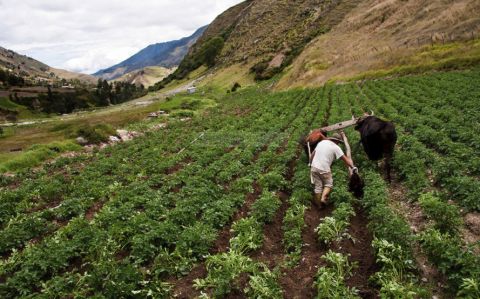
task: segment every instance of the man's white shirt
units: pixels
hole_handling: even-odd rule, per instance
[[[312,168],[316,168],[321,172],[331,172],[331,164],[336,160],[342,157],[344,154],[343,150],[336,144],[332,141],[328,140],[323,140],[316,145],[315,151],[315,155],[312,162]]]

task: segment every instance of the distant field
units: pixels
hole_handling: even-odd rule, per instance
[[[1,208],[0,219],[1,297],[79,297],[228,298],[433,298],[479,298],[480,270],[478,217],[480,189],[479,90],[480,70],[474,70],[340,84],[328,84],[320,88],[271,93],[259,88],[248,88],[218,98],[218,106],[196,115],[189,121],[172,120],[167,128],[151,132],[130,142],[108,148],[91,156],[61,159],[34,172],[26,171],[15,177],[4,177],[0,180]],[[385,181],[378,163],[369,161],[359,145],[359,134],[350,128],[345,131],[353,147],[354,160],[366,184],[363,199],[355,199],[348,190],[346,169],[338,163],[333,166],[335,185],[331,198],[333,205],[321,210],[313,207],[308,162],[297,140],[311,129],[345,120],[370,110],[395,123],[398,135],[392,183]],[[155,104],[157,108],[188,107],[203,98],[177,97],[168,102]]]
[[[34,98],[38,97],[39,94],[44,94],[48,93],[48,88],[46,87],[15,87],[8,90],[4,90],[0,91],[0,98],[3,97],[9,97],[11,94],[12,96],[16,94],[18,97],[29,98]],[[55,93],[74,93],[75,91],[74,89],[62,88],[51,88],[51,91]]]
[[[123,128],[141,121],[146,120],[149,113],[160,110],[172,112],[172,116],[191,116],[204,109],[215,105],[215,101],[208,99],[199,99],[194,96],[185,96],[179,95],[172,98],[168,101],[160,100],[155,101],[147,105],[138,105],[130,104],[117,106],[101,109],[97,111],[86,112],[70,115],[64,117],[44,118],[49,122],[22,126],[14,126],[4,128],[4,134],[0,138],[0,170],[5,166],[11,171],[17,169],[5,165],[10,160],[23,155],[28,155],[32,146],[37,145],[47,145],[56,142],[72,142],[77,137],[76,133],[79,128],[86,125],[94,126],[97,125],[108,125],[114,128]],[[37,164],[39,161],[32,161],[32,164]],[[0,108],[2,103],[0,100]]]
[[[18,121],[19,120],[29,119],[36,118],[40,118],[45,117],[45,114],[37,112],[32,111],[25,107],[26,106],[19,105],[11,101],[10,101],[8,97],[1,97],[0,95],[0,109],[4,109],[6,111],[14,111],[18,113],[16,116]],[[0,113],[0,123],[2,120],[5,122],[9,122],[8,120],[4,119],[1,119],[5,117],[4,113]]]

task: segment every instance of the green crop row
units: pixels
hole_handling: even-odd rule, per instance
[[[278,197],[270,195],[268,190],[257,200],[253,206],[249,217],[238,220],[232,226],[232,231],[234,236],[230,240],[230,248],[228,252],[207,257],[206,263],[208,274],[206,278],[195,280],[195,286],[200,289],[212,288],[214,297],[219,298],[229,293],[233,286],[234,280],[244,273],[248,273],[253,276],[257,271],[258,265],[251,260],[246,254],[261,247],[263,243],[263,225],[271,221],[280,204]]]
[[[349,224],[350,217],[354,216],[355,212],[351,204],[347,202],[337,203],[339,202],[335,201],[336,205],[336,209],[333,211],[332,216],[325,217],[319,225],[315,230],[318,236],[319,241],[327,245],[333,242],[338,242],[344,239],[349,239],[354,241],[352,237],[347,232],[350,222]]]
[[[310,206],[312,197],[310,187],[310,170],[306,165],[307,157],[303,157],[298,159],[296,165],[294,174],[292,178],[291,189],[292,191],[288,201],[289,206],[284,217],[282,227],[284,235],[283,239],[283,243],[288,259],[288,263],[291,267],[299,262],[303,245],[302,232],[305,227],[305,221],[304,216],[308,206]],[[317,103],[318,107],[318,113],[315,117],[313,124],[317,126],[326,121],[328,116],[328,102],[327,97],[331,91],[331,86],[327,86],[323,89],[322,100]],[[303,133],[307,133],[310,128],[305,128]]]
[[[456,293],[457,298],[480,298],[480,258],[470,249],[464,247],[461,241],[456,237],[448,233],[443,233],[434,228],[429,228],[421,233],[419,237],[420,243],[430,259],[447,278],[450,286],[451,293]]]
[[[459,236],[458,232],[462,224],[462,219],[457,207],[443,201],[432,193],[422,194],[419,200],[423,213],[433,222],[431,226],[420,234],[419,238],[420,244],[431,260],[447,278],[452,289],[459,298],[478,298],[480,295],[480,262],[480,258],[473,252],[473,248],[465,247]]]
[[[454,159],[442,157],[437,154],[432,150],[427,148],[416,138],[415,134],[404,133],[400,135],[399,142],[401,150],[395,157],[395,163],[399,169],[403,177],[407,180],[407,184],[413,193],[417,193],[421,192],[430,185],[427,168],[431,169],[433,177],[437,184],[446,189],[457,202],[467,209],[476,210],[480,210],[480,205],[477,199],[480,192],[480,183],[476,178],[469,176],[463,174],[463,170],[460,163],[456,163]],[[401,120],[406,117],[397,112],[390,103],[397,101],[384,90],[374,89],[366,89],[365,94],[373,102],[369,108],[375,108],[381,113],[391,119],[400,120],[397,124],[397,129],[404,131]],[[383,97],[383,101],[378,99]]]
[[[437,152],[442,155],[447,155],[459,171],[465,171],[469,174],[476,175],[480,174],[479,170],[480,166],[479,150],[462,141],[452,141],[452,138],[457,139],[453,131],[460,132],[471,132],[476,130],[476,122],[472,123],[466,122],[462,110],[450,107],[432,107],[432,103],[437,103],[435,97],[424,97],[419,96],[421,91],[410,85],[399,91],[392,89],[396,86],[378,85],[376,85],[377,90],[381,89],[383,94],[388,92],[389,96],[389,102],[398,112],[398,118],[407,132],[412,133],[423,143]],[[474,99],[465,99],[464,102],[469,101],[474,101]],[[435,117],[438,113],[440,118]]]
[[[411,197],[418,200],[423,213],[431,223],[429,228],[422,232],[417,238],[422,248],[430,258],[431,262],[438,267],[440,271],[446,275],[450,284],[450,291],[460,297],[475,298],[478,294],[478,285],[479,277],[477,264],[478,260],[472,252],[462,244],[458,232],[462,225],[462,221],[459,209],[456,205],[447,202],[443,194],[444,199],[438,197],[433,193],[421,193],[433,184],[427,176],[428,172],[427,166],[431,165],[434,175],[439,175],[440,171],[435,169],[443,168],[439,181],[447,182],[452,179],[446,171],[464,168],[457,166],[442,165],[442,159],[423,146],[416,138],[416,130],[413,134],[408,136],[401,134],[399,140],[401,151],[397,152],[395,159],[395,165],[399,170],[410,190]],[[396,100],[388,97],[386,89],[380,93],[387,99],[375,105],[380,108],[381,112],[395,119],[403,119],[392,107],[390,103]],[[477,192],[468,188],[464,185],[459,185],[455,187],[465,193],[464,200],[471,198],[467,203],[473,202]],[[367,92],[368,97],[374,100],[378,90]],[[466,177],[457,177],[456,180],[462,179],[469,183],[474,181]],[[397,129],[403,130],[402,125],[397,125]],[[415,122],[416,118],[410,118],[409,122]],[[456,193],[451,190],[453,196]]]
[[[130,188],[128,182],[125,186],[118,182],[111,183],[97,179],[95,182],[100,190],[103,187],[102,191],[93,188],[92,184],[87,184],[84,182],[77,182],[76,187],[85,186],[90,192],[84,190],[83,197],[74,197],[63,200],[59,206],[52,208],[39,211],[32,214],[27,213],[21,214],[9,222],[7,227],[0,234],[0,239],[3,240],[0,252],[4,252],[17,245],[21,245],[26,241],[42,233],[55,229],[55,226],[49,224],[51,220],[57,219],[62,221],[78,215],[84,212],[93,201],[99,201],[109,193],[120,192],[127,192],[126,188]],[[209,146],[209,151],[210,155],[205,155],[205,151],[201,156],[190,155],[197,163],[193,164],[172,176],[167,173],[161,177],[156,176],[149,178],[147,182],[158,185],[159,178],[169,184],[168,188],[163,188],[166,194],[172,184],[177,184],[181,182],[185,176],[190,175],[196,172],[195,166],[208,165],[214,159],[219,159],[219,154],[223,154],[227,161],[231,160],[230,156],[234,156],[238,152],[232,152],[225,155],[222,147],[215,148],[215,144]],[[163,174],[165,170],[179,162],[180,157],[174,157],[161,162],[160,164],[156,161],[152,161],[152,158],[156,160],[152,154],[149,160],[157,165],[156,170]],[[116,161],[109,161],[109,164],[105,165],[98,163],[93,168],[93,173],[97,174],[103,167],[107,167]],[[55,194],[63,192],[62,187],[66,185],[60,182],[53,185],[57,187]],[[233,168],[226,168],[226,175],[235,173]],[[44,189],[52,184],[43,184],[41,181],[38,188]],[[11,193],[11,197],[5,198],[17,198],[18,194],[16,190]],[[234,163],[232,167],[240,167],[238,163]],[[88,169],[82,173],[89,176]],[[37,194],[37,189],[33,189],[33,194]],[[25,198],[30,198],[35,195],[30,194]],[[125,169],[125,173],[133,169]],[[112,177],[107,177],[107,180],[111,181]],[[211,140],[217,136],[211,136]],[[203,171],[209,172],[208,168]],[[138,179],[135,176],[132,180]],[[126,176],[121,176],[123,180]],[[205,138],[209,138],[208,134]],[[187,172],[189,169],[191,174]]]
[[[240,219],[232,225],[233,236],[230,240],[230,246],[228,252],[207,257],[206,264],[208,273],[207,277],[195,280],[195,286],[201,290],[212,289],[214,298],[218,298],[230,293],[235,286],[235,281],[241,274],[249,274],[249,287],[245,289],[246,294],[254,298],[260,294],[269,298],[281,298],[281,292],[276,281],[278,267],[274,275],[263,264],[252,261],[246,254],[262,247],[264,234],[263,227],[265,223],[271,222],[280,205],[279,197],[275,196],[270,192],[281,190],[286,187],[285,182],[277,175],[272,175],[270,171],[262,175],[258,179],[264,190],[257,200],[253,203],[249,217]],[[297,140],[304,133],[309,121],[308,114],[304,117],[300,117],[291,124],[292,132],[288,137],[289,141],[286,145],[286,149],[278,155],[278,159],[271,161],[269,169],[285,169],[288,162],[294,160],[298,150]],[[263,267],[263,272],[257,272]]]
[[[244,183],[248,176],[231,185],[231,192],[225,194],[215,185],[225,182],[216,175],[229,163],[251,163],[255,152],[260,151],[263,145],[254,139],[265,140],[265,116],[280,119],[273,112],[269,112],[252,127],[252,131],[258,132],[253,139],[245,137],[247,147],[232,151],[211,165],[212,171],[203,172],[202,166],[192,168],[192,174],[203,174],[204,178],[189,179],[186,173],[173,182],[169,180],[155,189],[151,189],[151,184],[158,184],[158,177],[152,182],[146,182],[139,177],[127,188],[110,199],[88,227],[93,231],[89,235],[92,239],[99,238],[90,248],[91,242],[85,241],[88,251],[74,250],[77,254],[61,254],[63,248],[71,246],[78,249],[79,245],[68,239],[58,243],[53,240],[65,230],[72,230],[74,236],[78,231],[74,221],[52,237],[35,246],[29,246],[20,254],[15,254],[2,266],[2,275],[7,276],[6,283],[1,289],[8,294],[29,294],[33,286],[46,279],[45,290],[51,292],[56,291],[61,282],[65,282],[62,292],[67,294],[73,292],[79,294],[109,290],[112,285],[139,275],[146,281],[149,276],[161,278],[167,273],[185,273],[198,256],[205,254],[216,235],[215,230],[228,220],[229,216],[242,201],[248,185]],[[57,256],[65,256],[62,263],[49,268],[40,267],[30,257],[43,251],[48,246],[52,247],[50,252],[58,252]],[[118,277],[98,285],[101,271],[86,277],[82,269],[99,270],[116,266]],[[142,273],[138,267],[155,257],[151,274]],[[299,109],[286,109],[284,103],[279,101],[276,111],[283,113],[287,110],[293,117]],[[132,288],[139,288],[137,284],[133,283],[117,289],[111,294],[123,294]],[[73,259],[78,259],[82,263],[72,270],[65,272],[66,267]],[[262,159],[258,158],[258,164],[251,164],[250,173],[260,173]],[[177,193],[167,192],[178,183],[186,185]],[[23,284],[17,283],[20,278],[28,274],[34,276]],[[127,259],[118,260],[117,256],[126,251]],[[216,199],[207,206],[205,199],[212,196]],[[238,175],[234,173],[224,177],[227,181]],[[73,290],[67,281],[77,281]],[[43,258],[42,263],[50,264],[51,258]],[[298,102],[291,100],[286,104],[298,106]],[[270,126],[269,130],[279,130],[279,126]],[[240,167],[238,171],[245,174],[247,169]],[[111,254],[104,256],[103,252],[108,249]],[[290,118],[283,118],[284,123],[290,122]],[[218,217],[224,221],[218,223]],[[171,244],[177,244],[172,250]],[[200,221],[194,221],[200,216]]]
[[[369,279],[379,287],[381,298],[412,298],[427,297],[427,292],[418,285],[419,280],[413,258],[412,243],[414,239],[407,222],[392,209],[389,204],[387,185],[379,174],[376,166],[368,160],[360,148],[356,146],[360,139],[358,134],[347,134],[351,144],[356,150],[353,151],[354,159],[360,170],[361,175],[365,181],[364,195],[360,202],[368,214],[368,227],[374,235],[374,241],[372,245],[375,250],[377,263],[381,268]],[[347,85],[341,87],[340,107],[345,107],[350,103],[352,110],[363,111],[367,110],[358,101],[357,89]],[[342,111],[342,118],[347,117],[349,111]]]

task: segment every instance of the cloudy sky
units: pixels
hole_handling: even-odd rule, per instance
[[[78,72],[91,73],[115,64],[127,58],[150,44],[178,39],[190,35],[198,28],[211,22],[220,13],[242,0],[123,0],[83,0],[79,1],[63,0],[0,0],[0,46],[30,56],[51,66]]]

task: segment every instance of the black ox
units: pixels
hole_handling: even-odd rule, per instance
[[[385,166],[388,180],[391,180],[390,172],[391,170],[391,161],[393,154],[395,145],[397,140],[397,136],[394,124],[392,122],[384,121],[374,116],[366,116],[358,121],[355,127],[355,130],[359,131],[361,138],[361,142],[366,153],[369,159],[375,161],[385,158]]]

